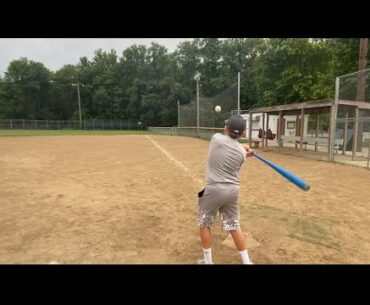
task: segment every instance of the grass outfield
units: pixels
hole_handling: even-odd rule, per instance
[[[137,135],[156,134],[150,131],[142,130],[0,130],[0,137],[19,136],[56,136],[61,135],[59,136],[68,135]]]
[[[170,134],[166,134],[144,130],[22,130],[24,129],[16,130],[0,130],[0,137],[12,137],[35,136],[64,136],[77,135],[75,136],[84,135],[156,135],[171,136]],[[209,141],[211,136],[207,135],[198,137],[203,140]],[[242,143],[248,143],[247,139],[244,138],[239,141]]]

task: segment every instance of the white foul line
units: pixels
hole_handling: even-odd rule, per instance
[[[147,135],[145,136],[159,149],[166,155],[168,159],[169,159],[176,164],[175,165],[181,168],[189,175],[195,180],[199,183],[203,184],[203,181],[191,175],[189,169],[185,166],[179,161],[177,160],[169,153],[156,142]]]
[[[188,168],[184,166],[181,162],[177,160],[172,156],[164,149],[157,143],[147,135],[145,136],[156,146],[172,161],[179,167],[181,168],[187,172],[189,171]]]

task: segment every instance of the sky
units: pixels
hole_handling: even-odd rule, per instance
[[[168,52],[173,52],[179,43],[186,40],[193,40],[189,38],[147,38],[134,39],[122,38],[107,39],[75,38],[35,38],[0,38],[0,75],[3,76],[10,62],[21,57],[26,57],[31,60],[43,63],[50,71],[56,71],[66,64],[78,64],[80,57],[86,56],[88,59],[92,59],[95,50],[100,49],[107,51],[115,49],[120,57],[124,49],[135,44],[141,44],[149,46],[152,41],[155,41],[167,48]]]

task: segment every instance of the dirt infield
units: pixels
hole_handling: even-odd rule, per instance
[[[153,135],[149,136],[118,136],[67,136],[0,138],[0,263],[102,263],[146,263],[193,264],[202,257],[196,220],[197,206],[196,194],[203,184],[209,142],[191,138]],[[260,246],[249,249],[251,257],[256,264],[295,263],[370,263],[370,171],[366,169],[259,151],[262,155],[309,181],[311,185],[310,192],[303,192],[256,159],[248,159],[241,171],[241,222],[243,230],[252,235]],[[218,220],[214,233],[213,256],[216,264],[241,263],[237,250],[221,244],[228,236],[221,231]]]

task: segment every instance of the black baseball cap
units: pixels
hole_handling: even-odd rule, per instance
[[[245,131],[246,127],[246,120],[245,120],[240,116],[232,116],[227,120],[225,121],[226,125],[230,131],[236,134],[241,135]]]

